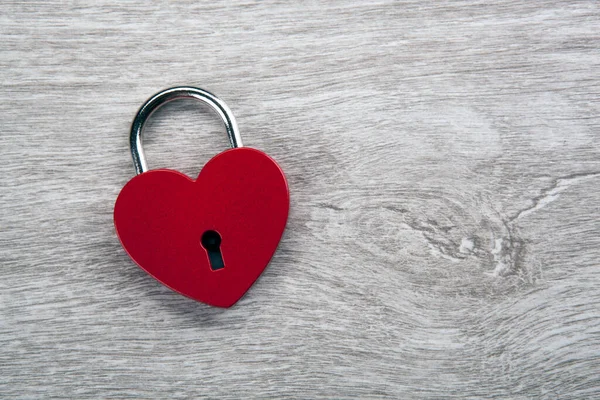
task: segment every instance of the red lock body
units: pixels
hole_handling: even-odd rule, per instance
[[[174,290],[195,300],[214,306],[229,307],[236,303],[252,285],[266,267],[275,252],[286,225],[289,208],[289,193],[285,176],[276,162],[264,153],[251,148],[239,147],[222,152],[209,161],[194,180],[176,171],[163,169],[144,172],[131,179],[120,192],[115,205],[114,218],[117,234],[125,250],[138,265],[157,280]],[[219,233],[222,241],[220,247],[224,268],[213,270],[206,250],[201,243],[201,237],[209,229]]]

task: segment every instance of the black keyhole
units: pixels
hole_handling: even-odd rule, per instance
[[[209,230],[204,232],[202,236],[201,241],[202,246],[206,249],[209,259],[210,265],[212,270],[218,270],[224,268],[224,264],[220,249],[221,241],[221,237],[218,232],[213,230]]]

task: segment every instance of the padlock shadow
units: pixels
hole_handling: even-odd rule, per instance
[[[191,322],[200,326],[209,326],[223,322],[223,318],[228,311],[232,309],[235,305],[231,308],[226,308],[214,307],[197,301],[175,292],[159,283],[155,282],[159,287],[154,290],[152,294],[156,294],[157,291],[161,291],[159,295],[155,295],[153,300],[155,299],[161,309],[178,319],[187,320],[186,322]]]

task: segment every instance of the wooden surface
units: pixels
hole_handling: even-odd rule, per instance
[[[597,1],[397,2],[52,2],[8,1],[2,3],[0,58],[0,398],[504,398],[583,399],[600,398],[600,85],[600,7]],[[127,133],[136,109],[157,90],[180,84],[200,86],[222,97],[236,114],[245,145],[264,150],[279,162],[290,180],[291,213],[286,233],[269,268],[239,304],[228,310],[210,308],[170,292],[137,268],[122,250],[112,225],[112,208],[120,188],[133,176]],[[144,136],[150,168],[172,167],[194,177],[205,162],[228,145],[220,121],[196,103],[180,102],[157,112]]]

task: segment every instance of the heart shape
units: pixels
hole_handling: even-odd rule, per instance
[[[285,176],[276,162],[264,153],[251,148],[241,147],[222,152],[208,162],[195,180],[173,170],[152,170],[136,176],[125,185],[117,198],[114,211],[114,221],[118,237],[129,256],[144,270],[164,285],[188,297],[213,306],[229,307],[236,303],[258,278],[273,256],[285,228],[289,209],[289,193]],[[202,235],[208,231],[217,231],[221,238],[220,250],[224,268],[212,270],[208,252],[201,243]]]

